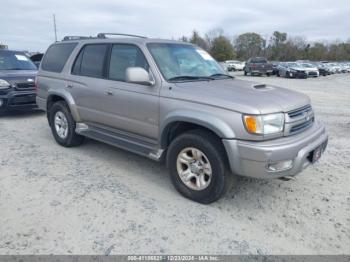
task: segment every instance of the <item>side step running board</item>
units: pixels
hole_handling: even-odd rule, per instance
[[[116,147],[121,148],[126,150],[152,159],[158,161],[160,160],[163,152],[161,149],[157,149],[156,145],[139,140],[141,139],[136,139],[129,136],[116,133],[103,129],[80,123],[77,125],[76,132],[79,134],[101,142],[103,142]]]

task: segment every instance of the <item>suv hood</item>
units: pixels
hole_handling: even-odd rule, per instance
[[[233,79],[229,79],[225,80],[201,81],[192,82],[176,83],[173,87],[171,92],[169,92],[169,96],[173,98],[209,105],[243,113],[254,114],[264,114],[280,112],[285,112],[302,107],[310,103],[309,97],[301,93],[283,88],[246,81]]]
[[[34,79],[37,73],[37,71],[35,70],[0,70],[0,79],[9,80],[16,80],[29,78]]]

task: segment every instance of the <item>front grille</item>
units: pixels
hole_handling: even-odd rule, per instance
[[[35,87],[35,83],[31,82],[27,82],[23,83],[16,83],[16,89],[19,90],[33,90]]]
[[[307,74],[315,76],[317,75],[317,72],[313,71],[311,71]]]
[[[285,134],[286,136],[296,134],[301,132],[310,127],[314,121],[314,116],[313,111],[310,105],[309,105],[290,111],[286,113]]]
[[[294,126],[290,129],[290,133],[292,134],[305,129],[311,125],[314,120],[314,117],[311,118],[311,119],[307,121],[300,124],[298,124]]]
[[[294,118],[301,115],[305,114],[305,112],[312,111],[312,109],[310,105],[307,105],[305,106],[295,110],[290,111],[287,113],[290,118]]]

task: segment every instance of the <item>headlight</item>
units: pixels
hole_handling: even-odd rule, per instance
[[[6,89],[10,87],[10,83],[5,80],[1,79],[0,80],[0,89]]]
[[[284,123],[284,114],[282,113],[276,113],[278,114],[258,115],[244,115],[243,118],[244,123],[246,128],[249,133],[256,134],[264,135],[271,134],[279,133],[283,131]]]

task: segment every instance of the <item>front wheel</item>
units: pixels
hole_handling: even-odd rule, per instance
[[[226,156],[220,140],[214,135],[209,132],[201,130],[195,130],[183,134],[174,139],[168,150],[167,162],[170,172],[171,179],[177,191],[187,198],[203,204],[208,204],[214,202],[220,198],[229,187],[230,189],[233,179],[233,175],[226,173]]]

